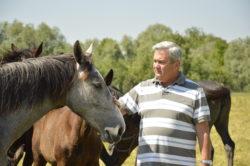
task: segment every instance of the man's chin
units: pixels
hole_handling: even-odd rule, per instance
[[[155,74],[155,78],[160,80],[161,76],[160,74]]]

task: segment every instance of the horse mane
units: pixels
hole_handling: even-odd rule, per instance
[[[51,56],[43,57],[28,59],[22,62],[6,63],[0,67],[0,76],[1,74],[0,83],[0,114],[12,112],[21,106],[32,107],[32,105],[42,102],[45,98],[57,99],[64,94],[70,87],[76,71],[76,62],[73,55],[61,55],[59,56]]]
[[[205,92],[207,98],[209,99],[213,99],[220,98],[224,96],[230,95],[230,89],[221,84],[217,83],[218,82],[211,81],[205,80],[207,81],[201,81],[197,83],[200,85],[201,85]]]
[[[112,94],[112,96],[113,96],[117,99],[124,95],[124,93],[116,87],[112,85],[111,87],[110,85],[110,90]]]

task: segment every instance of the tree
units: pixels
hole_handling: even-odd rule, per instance
[[[132,38],[128,36],[124,35],[126,36],[123,36],[123,37],[120,44],[121,46],[122,53],[125,59],[127,60],[135,57],[136,56],[135,49],[135,44]]]
[[[26,25],[16,20],[12,23],[4,22],[0,23],[0,48],[1,48],[0,52],[1,56],[5,51],[10,49],[10,46],[12,42],[20,48],[30,48],[38,46],[42,41],[44,45],[43,50],[43,55],[56,54],[64,52],[72,52],[72,48],[70,44],[67,43],[64,37],[60,32],[58,28],[51,28],[47,25],[45,23],[41,23],[36,29],[32,24],[26,24]]]
[[[189,57],[191,61],[190,65],[190,69],[188,73],[187,72],[188,77],[189,77],[194,80],[212,80],[224,83],[226,83],[227,79],[225,72],[224,63],[224,53],[227,47],[227,43],[225,41],[221,40],[216,40],[214,41],[210,41],[206,43],[205,43],[199,47],[190,51],[190,53]]]
[[[233,89],[239,91],[250,91],[250,67],[249,69],[250,61],[250,37],[246,37],[245,39],[238,39],[231,42],[230,42],[228,47],[225,53],[225,67],[227,72],[230,79],[230,84],[232,88]]]

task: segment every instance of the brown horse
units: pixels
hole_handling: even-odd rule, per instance
[[[233,166],[233,162],[234,154],[235,144],[231,138],[228,131],[229,115],[231,104],[230,90],[224,86],[212,81],[202,81],[198,83],[203,87],[205,92],[210,110],[211,120],[209,124],[210,128],[214,125],[222,140],[227,154],[228,166]],[[121,141],[111,147],[112,151],[111,157],[107,152],[104,147],[101,153],[101,158],[107,166],[120,166],[127,158],[133,150],[137,147],[138,143],[139,125],[140,121],[140,117],[137,113],[133,115],[127,115],[124,117],[126,125],[126,130],[122,137]],[[213,150],[212,155],[213,157]]]
[[[113,102],[111,94],[102,77],[92,63],[91,54],[84,54],[81,49],[79,41],[74,44],[74,54],[68,54],[57,56],[50,56],[28,59],[23,62],[15,62],[2,65],[0,69],[0,128],[0,165],[7,165],[7,152],[12,143],[18,138],[38,120],[50,110],[66,105],[73,111],[86,119],[94,127],[99,131],[103,140],[110,142],[115,142],[119,140],[124,130],[125,126],[123,118]]]
[[[40,166],[45,165],[47,161],[53,165],[63,166],[61,165],[69,166],[73,165],[75,166],[79,165],[86,166],[99,166],[99,156],[101,149],[101,140],[96,130],[92,127],[84,120],[76,114],[71,113],[70,109],[66,106],[59,109],[53,110],[47,114],[37,122],[34,125],[34,129],[32,137],[32,148],[34,163],[32,163],[36,166]]]
[[[26,154],[24,158],[23,165],[27,166],[31,166],[34,159],[34,165],[45,165],[47,161],[54,165],[94,166],[100,165],[99,164],[100,153],[103,145],[99,135],[96,130],[92,127],[83,119],[75,113],[71,112],[69,108],[65,106],[61,108],[53,110],[48,113],[33,125],[33,129],[32,129],[25,133],[22,138],[22,142],[19,141],[19,147],[23,148],[24,144]],[[112,94],[116,97],[121,96],[115,87],[111,87]],[[105,80],[110,80],[113,76],[113,72],[109,72],[109,73],[105,78]],[[107,85],[112,83],[107,81]]]

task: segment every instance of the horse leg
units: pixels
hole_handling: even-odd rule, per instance
[[[58,160],[56,166],[67,166],[66,161],[63,160],[59,160],[59,162]]]
[[[33,157],[33,165],[36,166],[45,166],[47,162],[46,161],[42,155],[43,154],[40,154],[39,150],[34,148],[35,147],[32,147]]]
[[[33,160],[33,156],[31,148],[30,149],[26,149],[25,157],[24,158],[23,162],[23,166],[32,166]]]
[[[231,138],[228,131],[227,127],[224,127],[218,126],[218,129],[216,126],[217,131],[219,134],[223,142],[224,146],[227,156],[228,162],[228,166],[233,166],[233,162],[234,154],[235,144],[233,140]]]
[[[23,166],[32,166],[33,160],[32,145],[32,141],[33,127],[31,127],[25,134],[25,153],[26,151],[25,156],[23,162]]]
[[[36,166],[45,166],[46,165],[46,161],[40,154],[39,156],[35,155],[34,156],[33,155],[34,159],[33,165]]]
[[[110,156],[107,151],[103,143],[102,144],[102,145],[100,157],[104,164],[108,166],[111,165],[111,160]]]
[[[228,131],[229,116],[230,106],[231,108],[231,103],[230,94],[227,96],[225,96],[224,101],[222,105],[221,111],[220,115],[218,119],[215,123],[215,127],[221,138],[223,142],[224,146],[227,156],[228,162],[228,166],[233,166],[234,153],[235,145],[234,141],[231,138]]]
[[[85,165],[87,166],[99,166],[99,158],[98,160],[90,161]]]

